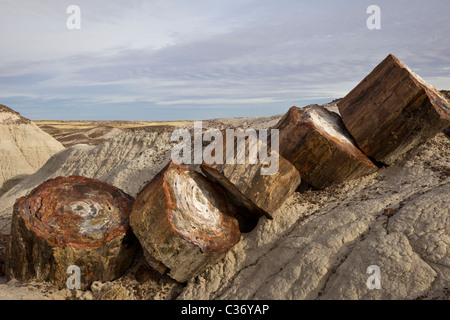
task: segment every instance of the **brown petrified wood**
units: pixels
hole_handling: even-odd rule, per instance
[[[450,139],[450,127],[447,127],[447,128],[443,130],[443,133],[449,137]]]
[[[338,114],[329,111],[317,105],[312,105],[302,108],[292,107],[276,126],[279,130],[280,148],[280,154],[294,165],[300,173],[303,180],[319,190],[336,183],[358,178],[376,171],[378,167],[371,161],[356,147],[352,138],[346,130]]]
[[[441,90],[441,92],[448,101],[450,101],[450,91],[448,90]],[[443,131],[443,133],[447,135],[447,137],[449,137],[450,139],[450,126],[446,127]]]
[[[145,186],[137,196],[130,218],[130,225],[142,245],[146,259],[152,267],[162,273],[167,272],[169,276],[180,282],[184,282],[200,273],[209,265],[223,258],[225,253],[239,241],[240,233],[238,221],[233,217],[234,209],[223,189],[208,180],[205,176],[188,166],[171,162]]]
[[[293,194],[301,182],[301,178],[299,173],[291,163],[278,154],[277,149],[270,150],[270,144],[260,139],[251,139],[244,130],[238,130],[235,134],[236,139],[233,139],[234,144],[234,148],[223,148],[223,163],[215,163],[206,158],[201,166],[202,171],[211,179],[219,183],[231,193],[243,205],[251,212],[260,216],[264,215],[270,219],[273,219],[273,214],[284,202],[288,198]],[[244,161],[238,161],[242,153]],[[267,152],[258,152],[261,150],[267,150]]]
[[[87,288],[95,281],[110,281],[122,275],[131,263],[139,244],[132,234],[129,225],[129,216],[134,199],[119,189],[101,181],[78,176],[71,176],[66,178],[62,177],[48,180],[33,190],[28,195],[17,200],[14,207],[6,266],[7,278],[15,278],[22,281],[33,279],[40,279],[52,282],[61,288],[66,286],[66,280],[72,275],[67,273],[68,267],[74,265],[80,268],[80,279],[81,289]]]
[[[6,256],[6,252],[7,246],[8,236],[5,235],[0,232],[0,276],[1,278],[4,274],[3,269],[4,271],[4,265]]]
[[[389,55],[386,59],[379,64],[371,73],[342,100],[337,104],[345,125],[350,133],[354,137],[359,148],[369,157],[386,164],[392,164],[398,157],[428,140],[450,125],[450,107],[449,103],[442,94],[409,69],[406,65],[393,55]]]

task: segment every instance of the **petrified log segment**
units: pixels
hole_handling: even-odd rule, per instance
[[[379,64],[367,77],[344,98],[338,104],[339,109],[344,123],[350,133],[354,137],[359,148],[368,156],[378,161],[391,165],[398,157],[426,141],[450,125],[450,105],[443,95],[413,72],[395,56],[390,55]]]
[[[239,222],[233,217],[234,207],[228,200],[224,190],[212,183],[200,173],[184,165],[179,165],[171,162],[144,187],[136,198],[130,218],[130,225],[142,245],[146,259],[159,272],[167,272],[169,276],[180,282],[184,282],[202,272],[208,265],[216,262],[222,258],[227,250],[234,246],[240,240]]]
[[[6,273],[8,277],[20,280],[40,279],[53,282],[61,288],[65,287],[68,277],[67,268],[72,265],[79,266],[81,273],[81,289],[88,288],[93,281],[110,281],[122,275],[129,266],[138,247],[138,243],[132,234],[129,225],[129,216],[134,199],[119,189],[100,181],[79,176],[71,176],[66,178],[60,177],[46,181],[24,197],[18,199],[15,203],[6,264]]]
[[[344,181],[358,178],[376,171],[378,167],[374,164],[356,147],[352,138],[346,130],[338,114],[329,111],[317,105],[312,105],[302,108],[292,107],[276,126],[279,130],[280,148],[280,154],[294,165],[300,173],[302,179],[317,189],[322,189],[334,183],[340,183]]]
[[[443,130],[443,133],[449,137],[450,139],[450,127],[447,127],[447,128]]]
[[[450,91],[446,90],[441,90],[441,92],[447,100],[448,101],[450,101]],[[450,139],[450,126],[449,126],[443,130],[443,133],[447,135]]]
[[[204,161],[201,166],[202,171],[210,178],[223,186],[251,212],[260,216],[263,214],[270,219],[273,219],[273,214],[284,202],[289,197],[293,194],[301,182],[301,178],[299,173],[291,163],[278,154],[277,150],[270,150],[270,145],[259,139],[251,139],[243,130],[239,130],[235,133],[236,139],[233,139],[234,144],[234,148],[223,148],[223,164],[218,164],[207,158]],[[269,166],[271,167],[267,172],[263,171]],[[259,150],[267,150],[267,152],[259,152]],[[238,160],[243,157],[244,162]],[[233,161],[227,161],[227,159],[233,159]]]
[[[5,235],[0,232],[0,276],[1,278],[4,274],[3,269],[4,271],[4,265],[6,256],[7,242],[8,236]]]

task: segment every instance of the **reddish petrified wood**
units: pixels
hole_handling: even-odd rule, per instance
[[[446,90],[441,90],[441,92],[448,101],[450,101],[450,91]],[[450,139],[450,126],[446,127],[443,131],[443,133],[447,135]]]
[[[28,194],[15,202],[6,265],[7,277],[21,280],[40,279],[53,282],[61,288],[65,286],[68,277],[67,268],[73,264],[81,269],[81,289],[88,288],[93,281],[110,281],[122,275],[129,266],[138,247],[138,243],[132,234],[129,225],[129,216],[134,199],[119,189],[101,181],[78,176],[60,177],[46,181]]]
[[[203,271],[207,266],[223,258],[224,254],[240,240],[240,233],[238,221],[234,218],[235,208],[228,198],[224,190],[210,181],[200,173],[185,165],[179,165],[171,162],[144,187],[136,198],[130,218],[130,225],[142,245],[146,259],[155,269],[162,273],[167,272],[169,276],[180,282],[184,282]]]
[[[292,107],[280,121],[275,128],[279,129],[280,149],[280,154],[297,168],[303,180],[319,190],[335,183],[340,183],[347,180],[355,179],[374,172],[378,169],[355,145],[353,140],[346,130],[338,114],[329,111],[317,105],[312,105],[302,108]]]
[[[450,98],[450,90],[442,90],[440,91],[444,96],[448,101]]]
[[[289,197],[294,193],[301,181],[300,174],[291,163],[278,154],[277,150],[270,150],[270,143],[257,139],[251,143],[249,137],[245,136],[245,132],[243,130],[236,132],[236,136],[243,139],[239,143],[236,137],[234,141],[234,148],[229,148],[230,150],[223,149],[223,164],[214,163],[206,158],[201,166],[202,171],[211,179],[219,183],[226,189],[251,212],[259,216],[264,215],[270,219],[273,219],[273,214],[284,202]],[[245,163],[239,163],[238,159],[241,152],[244,156]],[[259,152],[262,145],[267,152]],[[257,161],[251,160],[250,154]],[[233,161],[227,161],[227,159],[233,159]],[[269,168],[268,172],[263,171]]]
[[[406,65],[393,55],[389,55],[386,59],[379,64],[367,77],[344,98],[338,104],[343,121],[348,130],[355,139],[358,146],[366,155],[378,161],[391,165],[398,157],[428,140],[450,125],[450,107],[449,103],[442,94],[409,69]]]
[[[8,236],[5,235],[0,232],[0,276],[1,278],[4,274],[3,272],[6,255],[7,244],[8,240]]]

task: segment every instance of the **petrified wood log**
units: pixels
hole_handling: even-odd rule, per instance
[[[119,189],[101,181],[78,176],[71,176],[66,178],[62,177],[48,180],[33,190],[27,196],[17,199],[14,208],[6,265],[6,273],[8,277],[20,280],[40,279],[52,282],[62,288],[66,286],[66,282],[70,275],[67,270],[69,266],[74,265],[80,268],[80,281],[81,289],[88,288],[93,281],[109,281],[121,276],[131,263],[138,247],[138,243],[129,226],[129,216],[134,199]]]
[[[369,157],[386,164],[392,164],[398,157],[428,140],[450,125],[450,107],[449,103],[442,94],[409,69],[406,65],[393,55],[389,55],[386,59],[379,64],[371,73],[342,100],[338,104],[339,109],[344,123],[350,133],[354,137],[359,148]]]
[[[225,253],[239,241],[240,233],[238,221],[233,217],[234,209],[223,189],[211,182],[200,173],[185,165],[181,165],[171,162],[144,187],[136,198],[130,218],[130,225],[142,245],[146,259],[155,269],[162,273],[167,272],[169,276],[180,282],[184,282],[200,273],[209,265],[223,258]]]
[[[376,171],[378,167],[363,154],[356,146],[352,138],[346,130],[338,114],[329,111],[317,105],[312,105],[302,108],[292,107],[276,126],[279,130],[280,148],[280,154],[294,165],[300,173],[302,180],[318,189],[322,189],[334,183],[340,183],[344,181],[358,178]]]
[[[441,90],[440,92],[442,93],[447,100],[448,101],[450,101],[450,91],[446,90]],[[443,133],[449,137],[450,139],[450,126],[446,127],[443,131]]]
[[[449,137],[450,139],[450,127],[447,127],[447,128],[443,130],[443,133]]]
[[[284,201],[294,193],[301,181],[300,174],[292,164],[281,156],[280,156],[275,148],[271,149],[270,143],[261,140],[248,135],[242,130],[238,130],[235,134],[236,139],[233,138],[234,147],[228,146],[223,149],[223,164],[216,163],[211,159],[205,158],[201,166],[202,171],[215,182],[219,183],[225,188],[243,205],[251,212],[260,216],[263,214],[271,220],[273,217],[273,213],[282,205]],[[262,150],[266,150],[263,152],[258,152]],[[271,167],[265,172],[268,167]]]
[[[8,240],[8,236],[5,235],[0,232],[0,276],[1,278],[4,274],[3,269],[4,271],[4,266],[6,255],[7,244]]]
[[[450,91],[448,90],[441,90],[440,92],[442,93],[444,97],[448,100],[450,99]]]

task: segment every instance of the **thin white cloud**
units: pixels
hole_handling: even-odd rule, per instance
[[[284,101],[279,99],[269,98],[264,98],[242,99],[223,99],[217,98],[219,99],[192,99],[178,100],[160,101],[155,103],[158,105],[193,105],[191,104],[198,105],[218,105],[216,104],[224,105],[233,104],[238,105],[253,104],[270,103]]]
[[[53,117],[69,115],[64,108],[78,108],[86,110],[86,117],[94,115],[101,119],[105,109],[114,110],[116,119],[127,117],[152,117],[155,113],[151,110],[159,110],[158,116],[172,117],[174,108],[179,108],[178,116],[192,116],[192,106],[199,105],[204,115],[205,107],[219,110],[225,106],[244,106],[240,112],[253,112],[253,106],[261,104],[265,113],[278,113],[292,105],[342,97],[370,72],[387,54],[394,53],[420,75],[440,89],[449,88],[450,48],[450,20],[447,15],[450,4],[447,0],[437,0],[412,2],[403,0],[395,1],[379,0],[377,4],[382,8],[382,29],[377,31],[366,29],[366,7],[372,2],[364,0],[340,2],[326,0],[318,2],[291,0],[274,1],[268,0],[214,0],[128,1],[126,6],[122,1],[77,0],[82,10],[82,30],[70,31],[65,26],[65,8],[72,2],[64,0],[32,1],[0,1],[0,27],[9,31],[0,33],[2,48],[0,63],[0,98],[32,114],[32,108],[47,108]],[[226,116],[233,116],[237,108],[229,108]],[[108,108],[123,103],[128,109]]]

